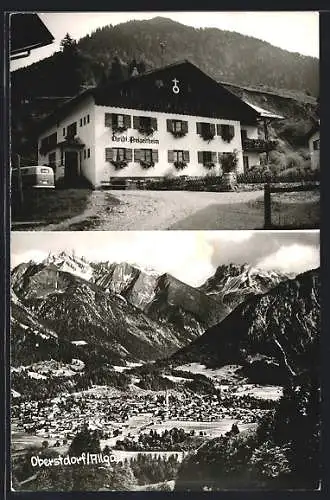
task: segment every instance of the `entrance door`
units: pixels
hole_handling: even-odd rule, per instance
[[[65,180],[70,184],[74,184],[78,177],[78,153],[75,151],[69,151],[65,152]]]

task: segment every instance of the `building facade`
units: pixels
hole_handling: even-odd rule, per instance
[[[81,176],[85,178],[95,187],[110,185],[114,178],[137,179],[170,176],[203,176],[213,173],[218,176],[231,159],[236,158],[235,165],[236,172],[240,173],[260,163],[260,153],[266,150],[268,144],[258,137],[258,122],[261,118],[260,113],[216,82],[190,63],[186,61],[120,82],[86,91],[63,105],[43,122],[38,144],[39,163],[52,165],[55,170],[56,179],[65,178],[70,185]]]

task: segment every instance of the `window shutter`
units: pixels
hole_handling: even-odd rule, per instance
[[[135,129],[139,129],[140,127],[140,117],[138,116],[133,116],[133,128]]]
[[[222,124],[221,127],[221,134],[220,134],[222,138],[222,139],[226,140],[226,128],[227,126]]]
[[[186,121],[182,121],[182,130],[184,133],[188,133],[188,122]]]
[[[217,124],[216,126],[217,134],[219,136],[223,135],[221,133],[221,124]]]
[[[220,152],[218,154],[218,160],[220,165],[222,165],[222,158],[223,154],[224,153]]]
[[[105,127],[111,127],[112,125],[112,115],[109,113],[105,113]]]
[[[196,123],[196,128],[197,134],[201,135],[202,133],[202,124],[199,122]]]
[[[105,148],[105,158],[107,162],[109,162],[113,160],[113,153],[114,153],[112,148]]]
[[[210,124],[210,130],[211,134],[215,135],[215,124],[211,123]]]
[[[118,115],[113,113],[111,115],[111,123],[112,127],[116,127],[118,123]]]
[[[229,140],[232,140],[234,138],[235,134],[235,129],[233,125],[230,125],[229,128]]]
[[[124,124],[126,128],[131,128],[131,116],[129,115],[124,115]]]
[[[155,163],[159,161],[158,151],[157,149],[153,149],[152,152],[152,159]]]
[[[203,163],[203,151],[198,151],[198,163]]]
[[[126,149],[125,150],[125,158],[128,162],[132,161],[132,149],[128,148]]]
[[[217,154],[216,152],[212,152],[211,154],[212,158],[212,162],[215,163],[217,163]]]
[[[169,119],[166,120],[167,124],[167,131],[172,132],[173,130],[173,120]]]
[[[155,130],[157,130],[158,129],[157,124],[157,118],[151,118],[151,127]]]
[[[168,150],[168,162],[174,162],[174,151],[172,150]]]
[[[136,162],[140,161],[141,157],[141,150],[139,149],[135,149],[134,152],[134,161]]]
[[[190,155],[188,149],[187,151],[183,151],[183,158],[184,162],[189,163],[190,159]]]

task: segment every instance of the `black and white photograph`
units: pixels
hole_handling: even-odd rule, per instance
[[[320,486],[320,281],[319,231],[178,231],[104,232],[59,232],[11,232],[11,475],[13,491],[189,491],[256,490],[318,490]]]
[[[11,52],[10,56],[12,227],[14,231],[145,230],[319,229],[319,200],[319,152],[320,148],[319,77],[319,13],[311,11],[239,12],[66,12],[14,13],[10,16]]]

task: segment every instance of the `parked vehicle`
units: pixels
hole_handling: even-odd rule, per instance
[[[55,188],[54,172],[52,168],[48,166],[42,165],[36,165],[34,166],[24,166],[20,167],[23,188]],[[18,188],[18,169],[13,167],[12,172],[12,185],[13,189]]]

